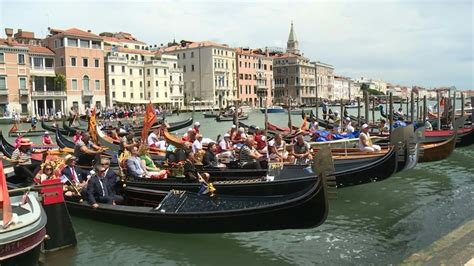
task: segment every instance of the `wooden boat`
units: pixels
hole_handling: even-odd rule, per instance
[[[454,134],[448,139],[444,141],[435,143],[422,143],[423,155],[420,159],[419,157],[419,162],[430,162],[442,160],[448,157],[449,157],[455,148],[456,142],[456,134]]]
[[[474,129],[471,125],[471,127],[467,127],[459,129],[457,131],[458,138],[456,143],[456,147],[465,147],[474,144]],[[441,142],[439,141],[447,140],[454,132],[451,130],[434,130],[432,131],[426,131],[425,134],[426,137],[425,142],[426,143]]]
[[[279,106],[271,106],[267,107],[267,113],[284,113],[285,111],[285,109],[283,107]],[[260,111],[263,113],[265,113],[265,108],[260,108]]]
[[[204,119],[205,118],[216,118],[219,114],[216,112],[203,112]]]
[[[216,119],[217,122],[232,121],[234,120],[234,117],[232,116],[217,116]],[[247,115],[249,114],[244,114],[240,115],[238,119],[241,120],[247,120],[249,116]]]
[[[51,132],[53,132],[55,133],[57,129],[60,130],[63,135],[67,135],[68,133],[68,131],[60,127],[57,127],[53,125],[45,123],[45,121],[41,121],[41,126],[42,128]]]
[[[12,213],[17,216],[18,222],[6,228],[0,228],[0,265],[37,265],[41,250],[41,244],[45,238],[46,234],[46,228],[47,217],[42,207],[34,196],[29,194],[23,204],[23,195],[10,197],[12,208]],[[2,219],[1,223],[3,223],[3,217]]]
[[[318,226],[324,222],[328,213],[328,204],[326,188],[324,179],[316,179],[310,187],[298,192],[289,195],[275,196],[243,196],[217,195],[213,197],[199,196],[195,193],[175,190],[166,193],[142,188],[126,188],[127,205],[116,205],[100,204],[98,208],[94,209],[86,203],[67,202],[69,212],[74,216],[78,216],[99,221],[127,226],[165,232],[180,233],[213,233],[236,232],[287,229],[310,228]]]
[[[15,131],[10,131],[8,132],[8,136],[13,137],[15,137],[20,134],[21,135],[25,137],[43,136],[45,132],[45,130],[13,130]]]

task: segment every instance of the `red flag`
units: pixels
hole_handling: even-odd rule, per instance
[[[10,222],[12,218],[12,209],[9,196],[8,189],[6,181],[6,177],[4,174],[3,163],[0,159],[0,200],[1,204],[0,205],[2,209],[3,215],[3,227],[5,228]]]
[[[94,107],[91,112],[91,117],[90,115],[88,129],[91,140],[92,138],[93,143],[98,144],[98,140],[96,122],[96,110]]]
[[[146,142],[149,130],[152,126],[157,120],[157,118],[153,104],[151,102],[147,104],[146,111],[144,118],[141,139],[142,143]]]

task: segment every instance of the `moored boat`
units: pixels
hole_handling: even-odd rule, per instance
[[[5,228],[0,227],[0,265],[37,265],[41,249],[41,244],[45,238],[46,234],[46,224],[47,220],[45,212],[35,197],[32,194],[25,197],[21,196],[14,196],[10,198],[12,209],[12,213],[16,222]]]
[[[453,151],[454,151],[456,143],[456,134],[454,134],[448,139],[444,141],[433,143],[423,143],[422,146],[423,154],[420,159],[419,157],[419,162],[430,162],[437,161],[445,159],[450,156]]]
[[[217,122],[232,121],[234,120],[234,117],[232,116],[217,116],[216,119]],[[241,114],[243,115],[239,115],[238,119],[241,120],[247,120],[249,116],[248,114]]]
[[[285,111],[285,109],[283,107],[279,106],[271,106],[267,107],[267,113],[284,113]],[[263,113],[265,113],[265,108],[260,108],[260,111]]]

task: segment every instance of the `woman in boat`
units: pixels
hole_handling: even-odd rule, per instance
[[[204,180],[204,181],[208,182],[210,175],[207,173],[203,173],[199,174],[195,166],[195,157],[194,153],[190,150],[187,150],[185,154],[186,154],[186,159],[183,168],[183,173],[187,182],[198,182],[201,176]]]
[[[82,131],[78,130],[76,130],[76,133],[73,138],[73,142],[75,143],[79,142],[82,138]]]
[[[160,170],[155,164],[151,158],[149,152],[149,148],[147,145],[143,144],[139,147],[139,154],[142,164],[142,165],[147,171],[151,172]]]
[[[57,178],[57,177],[54,172],[56,166],[54,162],[52,161],[47,161],[41,166],[41,170],[37,173],[34,179],[35,183],[37,184],[41,184],[43,181],[52,179]]]
[[[377,152],[381,150],[381,147],[378,145],[373,145],[371,139],[370,140],[369,128],[367,124],[363,124],[362,127],[359,137],[359,148],[361,151],[370,152]]]
[[[43,145],[53,145],[53,142],[51,136],[50,136],[48,131],[45,131],[44,135],[42,139],[42,140]]]

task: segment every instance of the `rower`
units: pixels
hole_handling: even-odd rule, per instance
[[[33,143],[27,138],[22,138],[19,143],[19,147],[12,152],[11,160],[14,166],[14,171],[16,176],[25,177],[28,182],[33,182],[35,176],[34,174],[38,168],[40,164],[32,162],[31,157],[33,151],[31,147]]]
[[[103,148],[96,145],[90,141],[90,136],[88,133],[84,133],[81,140],[78,141],[75,145],[74,150],[74,154],[77,159],[78,157],[78,161],[77,163],[82,166],[91,166],[93,163],[94,159],[98,158],[103,151]]]
[[[369,128],[367,124],[363,124],[362,127],[362,129],[359,136],[359,148],[361,151],[370,152],[377,152],[381,150],[381,147],[378,145],[373,145],[371,139],[370,140]]]

